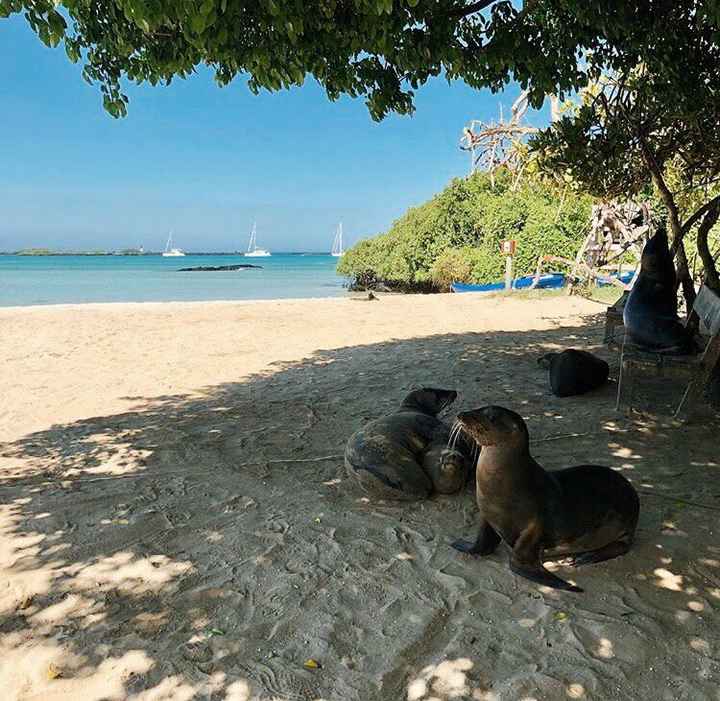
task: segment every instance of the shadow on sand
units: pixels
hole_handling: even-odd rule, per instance
[[[536,356],[556,347],[597,348],[602,334],[596,318],[585,326],[540,332],[445,335],[326,351],[240,382],[206,388],[201,397],[136,398],[132,411],[55,426],[0,447],[6,467],[0,480],[0,584],[9,593],[0,614],[0,685],[15,699],[62,696],[87,701],[119,699],[342,700],[574,698],[716,699],[719,669],[720,543],[717,441],[709,425],[681,427],[659,420],[633,419],[614,413],[614,384],[584,397],[560,399],[551,396]],[[529,423],[535,457],[548,469],[584,462],[606,464],[623,471],[643,494],[638,542],[627,557],[585,569],[557,568],[586,589],[585,595],[561,594],[517,579],[508,570],[505,550],[481,562],[458,555],[447,543],[474,531],[475,507],[472,493],[407,505],[368,502],[345,477],[341,457],[346,437],[366,421],[393,409],[411,387],[426,384],[456,388],[462,393],[453,411],[493,402],[518,410]]]

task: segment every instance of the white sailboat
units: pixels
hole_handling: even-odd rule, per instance
[[[343,236],[342,223],[339,223],[336,232],[332,248],[331,255],[335,257],[340,257],[344,254],[342,237]]]
[[[256,241],[256,225],[257,224],[253,223],[250,239],[247,251],[244,255],[246,257],[264,257],[271,256],[270,252],[264,249],[258,247]]]
[[[182,250],[178,248],[172,247],[172,232],[170,232],[166,245],[164,252],[162,254],[163,257],[181,257],[186,255]]]

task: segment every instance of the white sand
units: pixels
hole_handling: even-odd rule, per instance
[[[634,423],[614,411],[614,385],[584,398],[552,398],[534,359],[545,350],[572,346],[596,349],[616,367],[618,359],[600,346],[602,306],[583,299],[552,296],[529,301],[468,295],[385,297],[377,302],[334,300],[235,303],[90,305],[0,310],[0,700],[185,700],[370,701],[616,699],[720,699],[720,541],[717,436],[709,425],[680,428],[661,423]],[[591,461],[622,469],[643,494],[637,545],[626,557],[577,570],[559,566],[559,572],[586,588],[581,596],[543,589],[510,574],[504,548],[485,560],[470,560],[449,548],[449,540],[473,535],[476,510],[472,493],[407,505],[369,503],[346,478],[339,456],[350,432],[395,406],[410,387],[423,384],[452,387],[462,392],[456,410],[493,402],[517,409],[528,419],[536,458],[549,469]],[[310,657],[320,662],[317,670],[302,667]]]

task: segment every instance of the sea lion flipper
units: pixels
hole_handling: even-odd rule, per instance
[[[512,572],[529,580],[552,588],[574,592],[582,593],[583,589],[564,580],[550,572],[540,564],[528,565],[519,563],[513,558],[510,562],[510,568]]]
[[[543,532],[542,523],[537,519],[533,519],[521,533],[514,544],[510,564],[511,571],[531,581],[553,588],[582,593],[582,589],[558,577],[543,567],[541,558],[542,552]]]
[[[569,563],[573,566],[578,566],[597,563],[623,555],[629,551],[631,544],[629,541],[617,540],[597,550],[587,552],[574,556]]]
[[[482,556],[487,556],[494,552],[501,540],[499,534],[492,528],[488,522],[483,520],[477,537],[474,543],[469,541],[459,540],[452,542],[451,546],[458,551],[473,555]]]

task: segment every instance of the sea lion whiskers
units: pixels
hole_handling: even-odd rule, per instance
[[[457,442],[463,432],[463,428],[461,424],[456,420],[452,425],[448,439],[448,448],[455,451]]]

